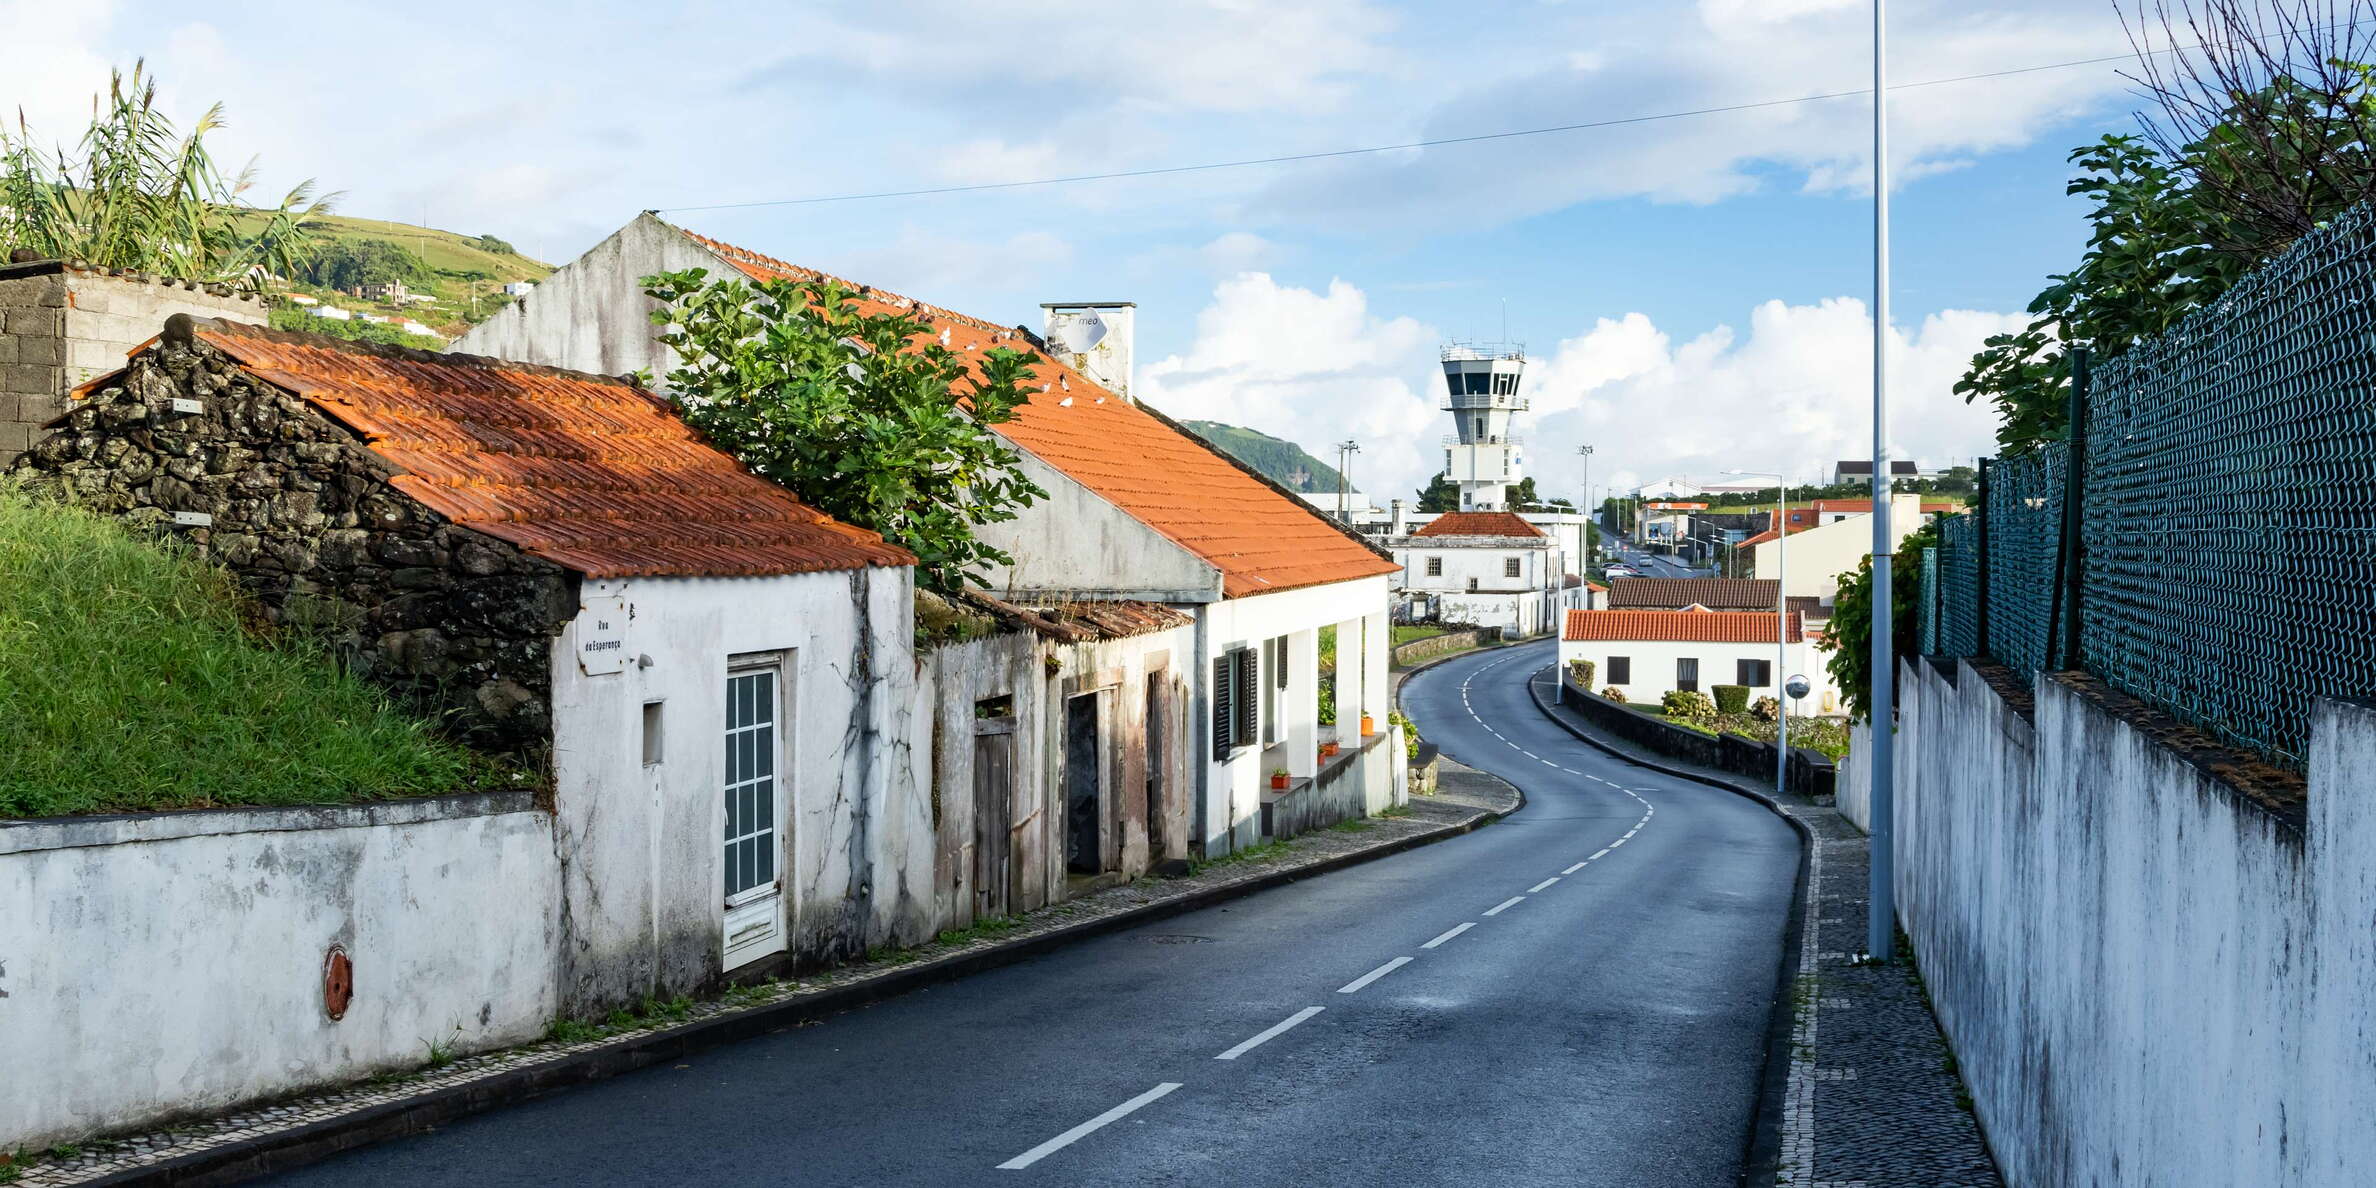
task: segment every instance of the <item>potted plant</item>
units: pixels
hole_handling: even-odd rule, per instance
[[[1341,748],[1339,743],[1332,741],[1320,743],[1319,752],[1319,758],[1324,761],[1338,754]]]
[[[1282,791],[1288,787],[1289,777],[1287,769],[1283,767],[1273,769],[1271,774],[1270,783],[1272,789]]]
[[[1365,738],[1373,736],[1375,732],[1375,724],[1371,715],[1365,713],[1360,716],[1360,735]]]

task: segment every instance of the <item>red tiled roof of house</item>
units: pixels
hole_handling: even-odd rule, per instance
[[[1622,610],[1568,610],[1561,639],[1568,641],[1624,641],[1736,643],[1775,643],[1777,628],[1775,612]],[[1803,642],[1804,634],[1801,616],[1792,612],[1788,625],[1788,642]]]
[[[1537,538],[1544,536],[1541,530],[1515,513],[1506,511],[1456,511],[1441,514],[1415,531],[1413,536],[1471,536]]]
[[[1681,609],[1695,605],[1718,610],[1752,610],[1773,606],[1780,595],[1778,580],[1769,579],[1710,578],[1619,578],[1612,581],[1609,601],[1611,609]]]
[[[1794,535],[1821,526],[1821,515],[1829,513],[1870,514],[1871,500],[1826,499],[1813,501],[1809,506],[1789,508],[1790,533]],[[1922,514],[1951,513],[1960,509],[1954,502],[1922,502],[1918,507]],[[1777,539],[1779,535],[1774,527],[1770,527],[1739,542],[1736,546],[1753,546]],[[1767,513],[1770,525],[1776,517],[1770,508]]]
[[[1298,500],[1263,481],[1153,410],[1118,396],[1073,369],[1044,356],[1031,369],[1041,388],[1010,420],[994,427],[1000,435],[1220,570],[1224,596],[1233,598],[1394,573],[1399,566]],[[860,308],[868,312],[901,311],[933,325],[942,344],[972,364],[988,350],[1001,347],[1031,353],[1035,344],[1018,331],[684,232],[753,279],[835,280],[851,289]]]
[[[914,564],[914,557],[872,532],[835,521],[701,440],[655,396],[615,379],[464,355],[443,355],[215,321],[198,321],[195,336],[230,356],[255,377],[298,396],[361,436],[371,451],[397,468],[390,484],[455,522],[591,577],[767,575]]]

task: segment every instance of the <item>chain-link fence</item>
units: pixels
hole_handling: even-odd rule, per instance
[[[2079,388],[2072,438],[1983,468],[1985,496],[1978,514],[1947,520],[1933,586],[1941,654],[1988,655],[2025,676],[2047,669],[2081,668],[2233,743],[2300,767],[2315,698],[2376,695],[2376,212],[2365,205],[2323,227],[2164,336],[2104,365]]]

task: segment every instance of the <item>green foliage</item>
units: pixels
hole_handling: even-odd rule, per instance
[[[323,248],[298,275],[307,283],[331,289],[350,290],[369,284],[396,282],[418,284],[429,280],[429,271],[420,257],[403,247],[382,238],[334,242]]]
[[[1427,486],[1415,492],[1416,500],[1416,511],[1423,513],[1441,513],[1459,511],[1459,488],[1448,478],[1448,472],[1440,472],[1433,476]]]
[[[468,240],[471,246],[493,255],[518,255],[516,248],[508,242],[492,235],[479,235]]]
[[[1019,509],[1046,495],[1021,469],[1020,456],[989,427],[1012,419],[1038,357],[1002,348],[980,355],[975,375],[964,357],[938,344],[925,323],[907,312],[864,314],[839,283],[707,281],[703,269],[643,278],[646,293],[663,303],[651,316],[682,363],[666,378],[685,417],[715,444],[835,518],[873,530],[918,556],[920,583],[954,593],[982,569],[1011,559],[973,534],[978,524],[1012,520]]]
[[[1248,429],[1219,422],[1188,420],[1180,424],[1210,445],[1291,491],[1336,493],[1341,475],[1293,442]]]
[[[1716,711],[1715,705],[1705,694],[1688,690],[1670,690],[1662,697],[1662,709],[1668,717],[1694,723],[1706,722],[1714,718]]]
[[[1761,721],[1775,721],[1779,714],[1779,702],[1773,695],[1761,695],[1748,706],[1748,714]]]
[[[273,309],[268,316],[269,325],[274,329],[312,333],[349,340],[430,350],[443,350],[447,344],[438,339],[408,334],[390,324],[365,322],[359,317],[343,320],[315,317],[300,307],[282,306]]]
[[[14,133],[0,126],[0,260],[11,250],[29,249],[45,258],[79,259],[104,268],[144,271],[184,280],[259,288],[264,275],[294,275],[312,254],[318,217],[327,211],[331,198],[314,199],[311,181],[296,186],[268,211],[238,205],[238,198],[254,183],[254,165],[227,179],[208,153],[205,139],[225,124],[220,104],[208,109],[185,135],[156,107],[156,83],[138,63],[129,79],[115,72],[107,95],[95,99],[93,120],[75,147],[42,147],[21,117]]]
[[[2000,412],[1999,445],[2012,454],[2064,436],[2073,347],[2088,347],[2098,363],[2164,333],[2306,232],[2367,196],[2372,187],[2370,130],[2376,127],[2376,95],[2367,66],[2337,61],[2324,64],[2332,79],[2312,85],[2284,73],[2256,91],[2223,88],[2226,106],[2198,105],[2194,110],[2215,113],[2196,140],[2180,145],[2112,134],[2069,155],[2079,170],[2066,192],[2092,200],[2090,238],[2076,268],[2054,277],[2029,305],[2034,320],[2021,332],[1990,337],[1955,390],[1970,400],[1987,399]]]
[[[1414,724],[1398,710],[1390,710],[1388,715],[1389,723],[1400,727],[1403,733],[1407,762],[1417,760],[1421,740]]]
[[[174,546],[148,543],[113,520],[0,483],[0,755],[0,818],[230,806],[340,803],[461,791],[505,778],[490,762],[435,738],[426,726],[397,711],[380,693],[297,640],[260,636],[249,624],[252,613],[225,572]]]
[[[1746,711],[1750,690],[1748,686],[1733,684],[1719,684],[1711,686],[1711,692],[1716,711],[1723,714],[1740,714]]]
[[[1856,571],[1839,576],[1832,617],[1825,629],[1833,649],[1827,667],[1853,718],[1861,720],[1868,718],[1868,704],[1873,590],[1871,557],[1860,558]],[[1898,657],[1912,657],[1918,653],[1922,550],[1937,545],[1940,530],[1935,519],[1907,536],[1892,555],[1892,647]]]
[[[1589,659],[1577,658],[1569,661],[1568,666],[1572,682],[1577,688],[1589,690],[1593,683],[1597,670],[1595,662]]]

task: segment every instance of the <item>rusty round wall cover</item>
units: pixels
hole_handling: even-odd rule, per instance
[[[342,1019],[352,1000],[354,989],[352,962],[342,946],[332,945],[326,954],[323,969],[323,1001],[326,1014],[333,1021]]]

